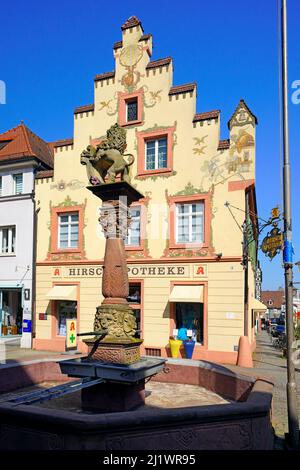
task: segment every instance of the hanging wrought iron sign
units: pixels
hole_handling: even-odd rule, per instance
[[[283,245],[283,235],[280,229],[276,227],[271,230],[263,240],[261,245],[261,249],[266,256],[268,256],[271,260],[278,254],[279,254],[282,249]]]

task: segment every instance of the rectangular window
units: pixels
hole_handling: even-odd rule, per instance
[[[127,122],[136,121],[138,120],[138,101],[136,98],[131,100],[126,101],[126,117]]]
[[[6,227],[0,228],[0,254],[14,254],[15,252],[15,237],[16,231],[15,226],[10,226],[12,227]]]
[[[159,139],[153,140],[146,140],[145,145],[146,159],[145,157],[146,165],[146,170],[154,170],[167,168],[167,139],[168,138],[164,137]]]
[[[176,204],[176,243],[204,243],[204,202],[196,202],[194,203],[182,203]]]
[[[14,189],[14,194],[21,194],[23,191],[23,174],[21,173],[19,174],[17,174],[13,175]]]
[[[58,215],[58,245],[59,249],[78,248],[79,228],[79,212],[73,212],[71,213],[64,213]]]
[[[130,209],[131,221],[127,236],[125,241],[125,245],[130,246],[140,246],[141,238],[141,207],[139,206],[134,206]]]
[[[136,326],[137,332],[135,336],[136,338],[140,338],[141,336],[141,313],[142,297],[141,299],[142,294],[141,283],[130,283],[129,286],[129,295],[127,299],[128,302],[133,310],[136,320]]]

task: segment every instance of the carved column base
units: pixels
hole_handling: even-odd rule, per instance
[[[104,362],[119,364],[131,364],[140,361],[140,346],[143,341],[134,337],[136,332],[136,320],[132,308],[127,304],[112,304],[104,303],[97,308],[94,323],[94,331],[108,330],[107,336],[96,346],[97,338],[84,341],[89,346],[89,353],[92,359]]]
[[[106,363],[129,365],[138,362],[140,359],[140,347],[143,341],[143,340],[133,338],[128,340],[124,339],[117,340],[114,338],[106,338],[98,344],[97,349],[93,353],[91,357],[92,360],[99,361]],[[84,342],[88,345],[89,349],[89,353],[93,350],[96,339],[92,340],[85,340]]]

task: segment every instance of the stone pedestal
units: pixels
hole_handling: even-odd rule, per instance
[[[96,339],[85,341],[92,353],[92,358],[99,361],[123,364],[131,364],[140,360],[140,345],[143,341],[135,338],[136,330],[136,320],[133,311],[127,301],[129,291],[128,270],[124,243],[130,221],[129,206],[144,196],[140,193],[127,182],[122,182],[91,186],[87,187],[95,196],[102,200],[99,220],[106,238],[102,284],[102,292],[104,299],[101,306],[97,307],[94,323],[94,331],[108,330],[107,336],[101,341],[96,350],[94,346]]]
[[[112,412],[116,412],[129,411],[137,408],[145,404],[145,381],[143,380],[136,384],[125,384],[109,382],[108,383],[96,385],[92,387],[83,389],[81,393],[81,399],[82,409],[85,411],[89,411],[98,413],[103,412],[107,413]]]
[[[142,340],[137,339],[133,338],[126,341],[121,339],[119,343],[113,338],[108,338],[99,343],[97,348],[93,355],[93,360],[100,361],[106,363],[118,364],[127,365],[133,364],[139,361],[141,357],[140,354],[140,345],[142,344]],[[86,340],[85,342],[89,348],[89,353],[91,352],[94,346],[95,340]]]

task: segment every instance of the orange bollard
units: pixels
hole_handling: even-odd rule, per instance
[[[241,336],[239,342],[237,365],[241,367],[253,368],[253,364],[251,346],[250,348],[249,338],[246,336]]]

